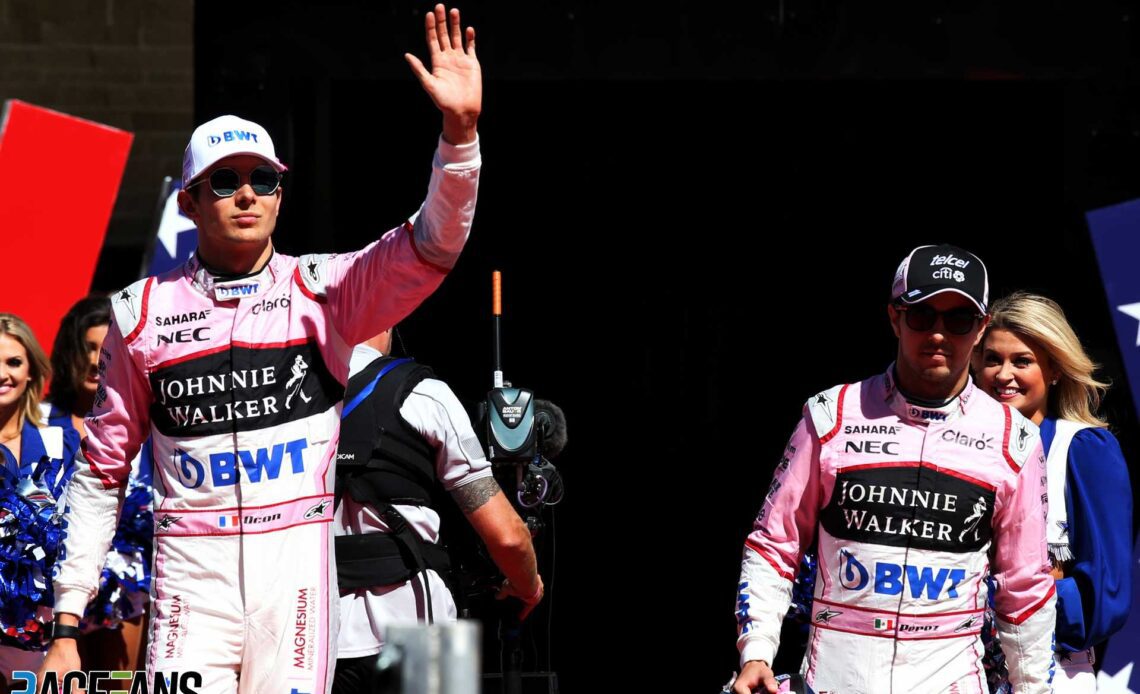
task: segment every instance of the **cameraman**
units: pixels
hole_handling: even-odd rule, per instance
[[[544,596],[530,533],[497,484],[467,414],[452,391],[426,367],[409,360],[386,357],[392,341],[387,330],[353,349],[338,452],[337,489],[338,504],[334,517],[338,569],[341,597],[337,663],[333,694],[368,692],[387,625],[457,620],[453,598],[441,575],[450,569],[446,553],[438,546],[439,514],[431,506],[431,491],[438,483],[447,491],[486,545],[494,562],[506,577],[497,598],[516,597],[525,605],[519,619],[525,618]]]

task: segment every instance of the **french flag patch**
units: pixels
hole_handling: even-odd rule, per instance
[[[230,515],[228,516],[224,515],[218,517],[218,527],[224,528],[227,527],[238,527],[240,523],[239,522],[239,515]]]

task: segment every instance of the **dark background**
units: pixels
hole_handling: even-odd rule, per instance
[[[480,134],[485,159],[475,229],[462,259],[441,289],[401,329],[405,346],[469,400],[481,398],[491,378],[490,272],[504,271],[504,366],[507,379],[563,406],[570,422],[570,445],[560,461],[568,492],[543,549],[549,600],[533,622],[527,667],[554,667],[566,691],[639,684],[638,689],[714,690],[735,667],[733,603],[740,548],[804,398],[835,383],[859,380],[888,366],[896,345],[884,316],[889,284],[898,261],[915,245],[948,241],[977,252],[989,266],[994,297],[1016,288],[1036,289],[1058,299],[1106,375],[1118,384],[1106,407],[1130,458],[1136,459],[1136,423],[1083,215],[1087,210],[1140,196],[1140,94],[1136,89],[1138,18],[1130,3],[876,3],[872,9],[820,2],[597,4],[561,0],[534,5],[486,2],[463,8],[465,24],[475,24],[486,87]],[[289,172],[275,244],[288,253],[354,250],[407,217],[422,200],[440,117],[401,59],[406,50],[424,56],[421,2],[285,2],[257,11],[203,0],[195,3],[195,122],[232,111],[268,127]],[[105,262],[100,275],[109,286],[132,280],[110,276]]]

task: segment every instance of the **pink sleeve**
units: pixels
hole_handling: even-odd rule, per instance
[[[738,646],[742,663],[752,660],[764,660],[770,664],[778,648],[781,625],[790,603],[792,585],[803,551],[814,540],[821,493],[819,444],[807,411],[794,432],[779,463],[751,532],[746,540],[737,600]]]
[[[993,573],[998,582],[999,590],[995,597],[995,605],[1000,616],[1008,621],[1022,621],[1038,608],[1052,590],[1051,565],[1048,555],[1045,526],[1046,498],[1045,470],[1037,463],[1044,458],[1039,441],[1036,450],[1032,453],[1012,484],[1003,504],[994,514],[995,544]]]
[[[774,474],[773,480],[753,526],[753,530],[746,540],[746,546],[761,554],[781,575],[790,580],[794,578],[804,548],[810,545],[814,537],[818,513],[820,489],[819,476],[818,445],[809,418],[805,416],[797,427]]]
[[[388,232],[360,252],[328,257],[326,288],[334,328],[350,346],[363,341],[401,321],[436,290],[455,263],[468,237],[474,214],[481,162],[478,141],[460,146],[450,145],[441,140],[433,160],[432,173],[425,201],[418,212],[405,224]],[[298,267],[302,277],[306,268]]]
[[[437,289],[446,276],[445,272],[422,261],[415,255],[410,229],[403,227],[391,231],[359,252],[329,257],[327,265],[328,278],[326,289],[333,327],[349,346],[362,342],[400,322]]]
[[[92,472],[108,489],[122,486],[130,472],[131,464],[149,433],[150,419],[150,407],[153,401],[150,385],[139,364],[135,362],[120,328],[113,323],[108,332],[101,351],[99,368],[101,379],[91,413],[85,421],[88,434],[83,443],[83,450]]]
[[[1045,526],[1047,484],[1045,474],[1044,455],[1039,438],[1032,452],[1008,486],[1003,503],[994,511],[994,546],[992,571],[998,585],[994,598],[998,621],[997,626],[1015,692],[1048,692],[1054,664],[1052,643],[1055,624],[1055,587],[1048,555]]]

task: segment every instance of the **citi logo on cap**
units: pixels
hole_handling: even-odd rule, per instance
[[[965,281],[965,274],[960,270],[952,270],[947,267],[942,267],[932,273],[932,278],[936,280],[941,279],[952,280],[958,283],[961,283]]]
[[[234,130],[224,132],[220,135],[208,135],[208,146],[212,147],[223,142],[246,141],[258,142],[258,135],[252,131]]]

